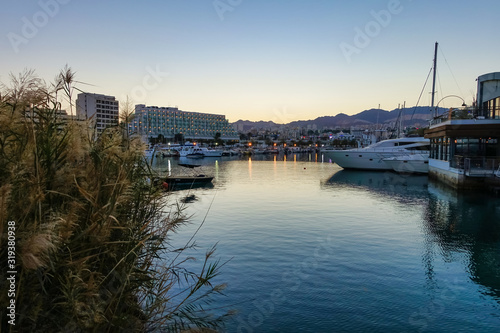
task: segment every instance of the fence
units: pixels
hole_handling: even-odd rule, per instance
[[[464,175],[472,177],[480,177],[491,176],[495,175],[500,166],[500,158],[475,157],[463,157],[463,163]]]

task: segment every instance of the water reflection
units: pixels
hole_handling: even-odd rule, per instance
[[[473,192],[458,193],[454,191],[435,183],[429,183],[429,202],[426,208],[424,224],[428,236],[433,236],[433,242],[439,246],[443,257],[447,260],[453,260],[453,255],[458,252],[464,252],[467,256],[466,268],[472,281],[486,287],[485,293],[491,295],[500,301],[500,222],[498,218],[500,210],[500,200],[483,193]]]
[[[213,184],[218,194],[212,207],[215,190],[176,192],[173,196],[186,203],[187,211],[201,218],[209,210],[209,222],[200,231],[199,244],[209,246],[220,240],[219,254],[223,258],[235,258],[224,269],[221,282],[228,282],[228,300],[213,304],[214,309],[236,303],[240,314],[227,332],[248,331],[302,331],[329,332],[334,327],[339,331],[427,331],[440,332],[472,330],[481,317],[479,330],[486,331],[497,323],[500,304],[500,229],[499,225],[500,207],[498,199],[475,194],[458,194],[438,187],[425,176],[401,175],[390,172],[344,171],[334,164],[317,161],[317,155],[303,154],[294,157],[281,155],[257,155],[249,157],[226,157],[196,160],[207,175],[218,175]],[[283,301],[270,304],[271,295],[277,290],[281,291]],[[172,174],[179,171],[178,158],[170,158]],[[256,313],[262,317],[261,325],[251,326]],[[319,243],[328,245],[327,250],[315,252]],[[156,166],[162,168],[168,165],[166,158]],[[301,285],[292,290],[287,280]],[[182,235],[189,240],[191,228]],[[264,299],[265,305],[253,302]],[[262,312],[272,306],[274,311]]]
[[[422,206],[423,212],[424,250],[422,254],[422,260],[428,284],[426,289],[432,289],[436,287],[434,267],[438,257],[445,262],[463,262],[465,271],[471,280],[485,288],[484,293],[493,296],[500,302],[500,219],[500,199],[483,193],[458,193],[451,189],[429,181],[427,175],[402,175],[390,172],[378,172],[347,170],[341,169],[333,174],[329,179],[320,183],[322,190],[339,192],[344,191],[360,191],[373,193],[385,200],[395,200],[400,203]]]
[[[429,181],[427,175],[403,175],[390,172],[379,172],[344,170],[333,164],[321,163],[322,154],[298,154],[296,155],[257,155],[249,157],[225,157],[196,160],[206,174],[216,175],[213,186],[219,190],[229,188],[233,196],[222,203],[230,205],[231,209],[221,213],[222,219],[227,212],[245,211],[246,206],[237,206],[246,200],[238,200],[251,187],[256,194],[260,188],[265,188],[268,194],[255,195],[256,200],[268,197],[269,202],[276,201],[275,197],[284,197],[280,186],[285,180],[287,184],[298,183],[297,188],[306,188],[304,182],[310,181],[311,185],[319,184],[321,196],[330,193],[337,195],[336,200],[349,193],[353,194],[357,198],[362,198],[362,193],[368,193],[380,206],[397,202],[396,209],[413,206],[408,212],[422,215],[417,220],[422,234],[415,233],[414,237],[422,237],[423,248],[418,255],[422,263],[420,274],[425,274],[426,284],[422,287],[430,293],[437,292],[443,275],[439,275],[451,265],[459,266],[463,276],[474,282],[482,293],[492,297],[500,303],[500,218],[500,199],[479,193],[458,193]],[[153,166],[160,169],[169,168],[174,175],[179,171],[180,158],[158,159]],[[332,207],[326,203],[315,206],[317,211],[310,211],[308,216],[314,215],[319,219],[332,213]],[[300,194],[293,198],[305,208],[308,200],[320,201],[313,192],[309,198]],[[311,162],[305,172],[291,172],[293,165],[299,162]],[[277,206],[263,208],[262,202],[259,202],[259,214],[265,218],[264,209],[269,210],[269,217],[277,211]],[[195,206],[199,204],[198,200],[201,196],[187,197],[187,202],[194,201]],[[350,212],[349,201],[346,202],[349,217],[358,218],[355,211]],[[277,184],[273,188],[270,184]]]
[[[418,196],[422,197],[427,195],[428,176],[422,175],[405,175],[392,172],[348,170],[341,169],[336,172],[327,180],[321,183],[322,188],[326,190],[331,190],[338,191],[346,189],[354,189],[358,188],[366,191],[373,192],[379,195],[389,196],[392,198],[398,198],[403,201],[407,201],[414,197]]]

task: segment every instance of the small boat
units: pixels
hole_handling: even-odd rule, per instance
[[[429,154],[410,154],[408,155],[401,155],[383,159],[383,161],[391,167],[395,171],[399,173],[428,173],[429,169]]]
[[[176,150],[171,148],[162,148],[157,151],[156,155],[160,157],[169,157],[178,156],[179,154],[180,153]]]
[[[176,185],[198,185],[211,183],[214,177],[210,176],[202,175],[198,175],[196,176],[168,176],[163,179],[165,184],[166,182],[169,186],[169,188]]]
[[[264,154],[277,154],[279,153],[278,149],[274,148],[268,148],[264,150]]]
[[[240,155],[241,151],[235,148],[230,148],[232,149],[224,149],[222,152],[222,156],[233,156]]]
[[[162,178],[162,187],[168,190],[184,188],[184,189],[189,188],[199,187],[207,185],[211,183],[214,177],[201,174],[197,174],[195,175],[184,175],[170,176],[166,176]],[[192,169],[196,168],[202,165],[189,164],[185,163],[179,163],[179,166]]]
[[[263,154],[265,153],[265,149],[261,148],[253,148],[251,151],[252,154],[256,155]]]

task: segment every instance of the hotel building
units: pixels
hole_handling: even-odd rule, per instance
[[[138,104],[135,108],[135,115],[129,126],[129,133],[138,135],[149,138],[156,138],[160,135],[168,139],[172,139],[177,135],[181,134],[184,139],[194,140],[205,139],[212,139],[219,133],[222,140],[238,140],[239,136],[223,115],[184,111],[174,107],[167,107],[147,106],[143,104]]]
[[[109,96],[100,94],[86,93],[79,93],[76,102],[76,115],[78,120],[87,120],[96,130],[97,134],[101,133],[106,127],[118,125],[119,113],[119,103],[114,96]]]

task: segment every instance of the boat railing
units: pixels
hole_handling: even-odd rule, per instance
[[[425,150],[411,149],[411,147],[405,148],[396,148],[393,147],[389,148],[363,148],[355,151],[362,153],[360,152],[372,152],[383,153],[388,152],[392,153],[413,154],[422,154],[429,153],[429,150]]]
[[[385,152],[381,151],[378,152],[378,155],[381,156],[385,158],[396,156],[412,156],[416,155],[429,156],[430,152],[431,151],[425,150],[399,150],[395,151],[393,150],[389,150]]]

